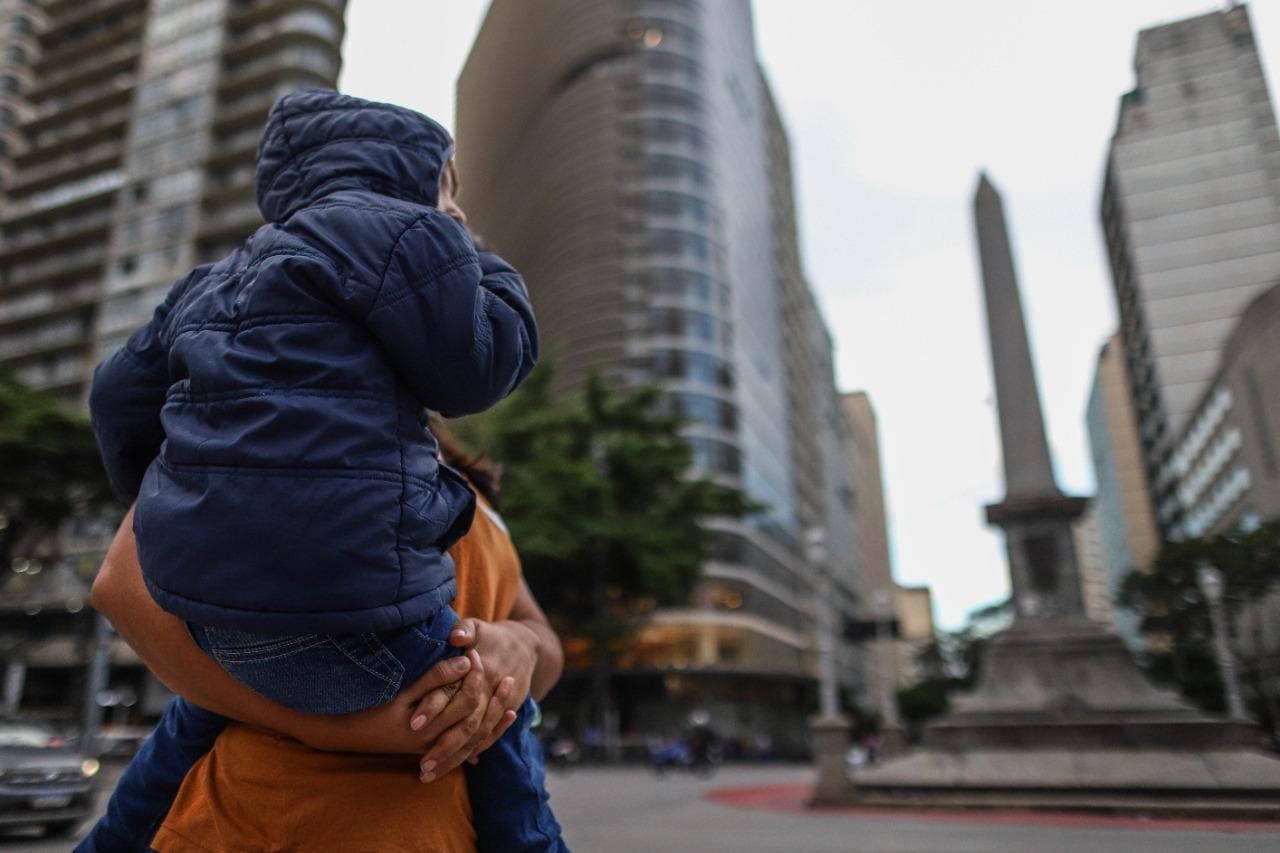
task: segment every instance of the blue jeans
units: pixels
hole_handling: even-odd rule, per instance
[[[426,621],[387,632],[337,635],[319,634],[281,636],[192,624],[187,626],[195,642],[237,680],[271,700],[304,713],[332,715],[344,714],[383,705],[441,660],[461,653],[459,649],[448,644],[448,635],[458,615],[447,606]]]
[[[457,616],[447,607],[432,622],[380,634],[334,636],[274,637],[191,625],[195,641],[245,685],[279,702],[312,713],[344,713],[385,703],[439,660],[459,653],[444,640]],[[192,765],[210,749],[227,721],[180,698],[172,700],[158,726],[123,773],[103,817],[76,849],[77,853],[145,851]],[[465,767],[479,851],[567,851],[547,800],[541,747],[530,728],[537,706],[528,698],[504,737],[483,753],[477,765]]]

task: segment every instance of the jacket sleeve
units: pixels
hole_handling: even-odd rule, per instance
[[[531,371],[538,358],[538,332],[525,284],[515,269],[490,252],[477,252],[468,233],[445,214],[433,210],[416,221],[398,240],[364,323],[385,348],[394,367],[420,404],[449,418],[483,411],[506,397]]]
[[[164,303],[156,309],[151,320],[135,332],[123,346],[107,358],[96,368],[89,398],[91,420],[109,482],[117,497],[127,505],[137,498],[145,471],[158,454],[165,437],[160,415],[170,384],[167,348],[161,338],[160,332],[175,301],[188,284],[207,268],[200,268],[174,286]]]

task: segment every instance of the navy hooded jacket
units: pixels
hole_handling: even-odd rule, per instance
[[[535,320],[520,275],[493,254],[478,253],[464,228],[436,208],[440,173],[452,152],[452,140],[440,125],[413,111],[322,90],[284,96],[271,111],[259,149],[256,197],[267,224],[221,262],[199,267],[176,284],[151,321],[97,368],[90,400],[93,424],[112,487],[125,502],[137,501],[135,523],[140,561],[148,588],[162,608],[195,623],[283,634],[382,631],[421,621],[453,600],[455,586],[447,548],[469,528],[475,498],[459,476],[439,462],[422,414],[424,406],[452,417],[485,410],[510,393],[535,365],[538,348]]]

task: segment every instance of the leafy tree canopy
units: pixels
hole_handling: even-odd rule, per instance
[[[581,391],[565,400],[552,398],[552,370],[545,366],[535,372],[515,395],[488,413],[464,423],[459,430],[464,439],[502,465],[503,514],[520,553],[530,585],[561,630],[607,642],[632,631],[655,606],[686,604],[713,534],[700,523],[711,516],[741,516],[751,509],[740,492],[712,481],[690,477],[692,457],[688,442],[680,437],[681,419],[663,413],[659,388],[612,388],[599,376],[590,377]]]
[[[1119,601],[1140,613],[1143,629],[1153,640],[1148,656],[1148,671],[1158,680],[1177,685],[1188,699],[1206,708],[1220,710],[1225,706],[1212,648],[1212,628],[1207,605],[1196,576],[1203,560],[1222,571],[1224,583],[1224,606],[1231,616],[1245,604],[1261,597],[1280,580],[1280,520],[1275,520],[1248,532],[1236,531],[1211,537],[1165,542],[1148,571],[1131,571],[1122,586]]]
[[[108,499],[109,491],[88,418],[65,407],[47,395],[32,390],[8,376],[0,375],[0,510],[4,524],[0,534],[0,568],[6,569],[18,550],[31,547],[37,538],[49,534],[79,507]]]

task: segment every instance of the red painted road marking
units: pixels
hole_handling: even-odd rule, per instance
[[[730,807],[784,812],[834,814],[865,818],[920,822],[953,823],[976,825],[1101,828],[1148,830],[1182,830],[1233,833],[1265,833],[1280,834],[1280,823],[1260,821],[1180,818],[1148,818],[1094,814],[1016,811],[980,811],[893,809],[852,806],[812,808],[807,805],[812,786],[806,782],[714,789],[706,794],[707,799]]]

